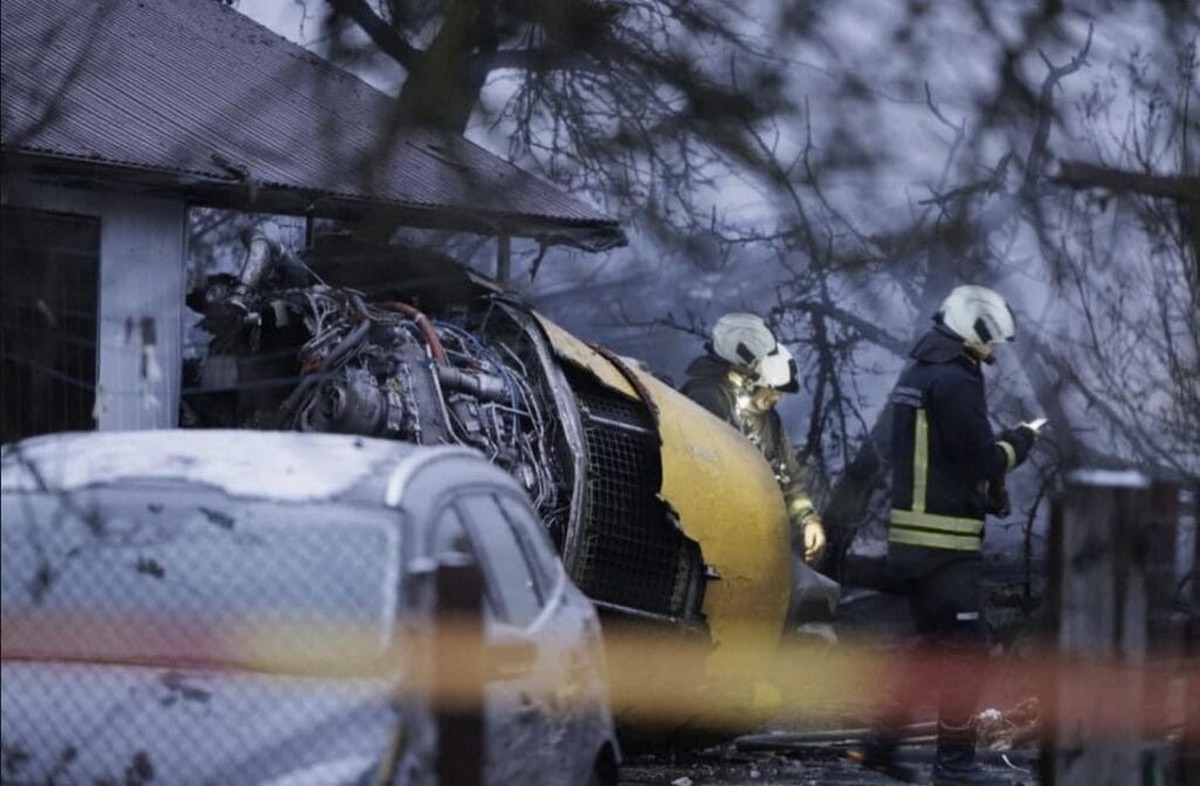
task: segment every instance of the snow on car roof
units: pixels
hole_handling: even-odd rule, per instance
[[[297,501],[332,498],[346,492],[369,476],[374,475],[385,461],[392,466],[407,457],[440,449],[339,434],[218,430],[148,430],[144,431],[68,433],[36,437],[4,447],[0,486],[4,491],[33,491],[45,486],[67,490],[120,480],[141,479],[179,480],[216,486],[232,495]]]

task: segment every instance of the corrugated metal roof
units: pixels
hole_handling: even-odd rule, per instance
[[[411,128],[388,134],[396,101],[216,0],[114,0],[68,4],[60,0],[1,0],[0,65],[4,74],[2,140],[5,149],[172,173],[202,179],[237,182],[241,167],[261,189],[295,189],[404,207],[469,212],[498,220],[521,219],[547,231],[585,226],[621,236],[616,222],[558,189],[460,137]]]

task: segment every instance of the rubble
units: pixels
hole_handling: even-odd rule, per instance
[[[979,712],[976,717],[978,726],[978,743],[992,751],[1007,751],[1036,741],[1040,730],[1040,707],[1037,697],[1029,697],[1007,711],[991,708]]]

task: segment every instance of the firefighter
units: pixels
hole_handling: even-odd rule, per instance
[[[793,588],[788,627],[804,622],[818,622],[829,619],[837,603],[838,586],[811,567],[819,565],[827,544],[824,526],[807,492],[801,468],[775,407],[784,393],[798,391],[795,360],[788,349],[779,342],[760,316],[737,311],[723,316],[715,323],[704,355],[691,361],[682,392],[741,431],[760,451],[772,467],[786,502],[792,538],[793,563]],[[822,637],[830,634],[820,628]]]
[[[892,707],[863,752],[864,763],[905,781],[916,774],[894,760],[899,728],[908,707],[931,682],[912,683],[914,673],[936,674],[939,702],[938,737],[932,784],[1007,784],[1011,781],[990,774],[975,761],[975,715],[987,645],[987,630],[980,614],[981,548],[986,514],[1005,516],[1009,511],[1004,475],[1024,461],[1036,438],[1034,429],[1025,425],[994,435],[986,411],[982,365],[994,363],[996,346],[1014,339],[1015,321],[1005,298],[983,286],[955,287],[935,315],[933,328],[918,340],[891,396],[893,485],[889,532],[888,564],[907,599],[920,638],[931,645],[936,669],[906,667],[900,684],[893,686]]]

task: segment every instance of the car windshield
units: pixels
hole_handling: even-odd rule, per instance
[[[259,661],[297,653],[319,658],[333,641],[377,651],[390,640],[397,613],[400,582],[400,512],[332,503],[291,503],[235,499],[213,490],[158,485],[144,488],[108,487],[66,493],[5,494],[2,509],[2,604],[5,621],[4,656],[190,660],[199,659]]]

